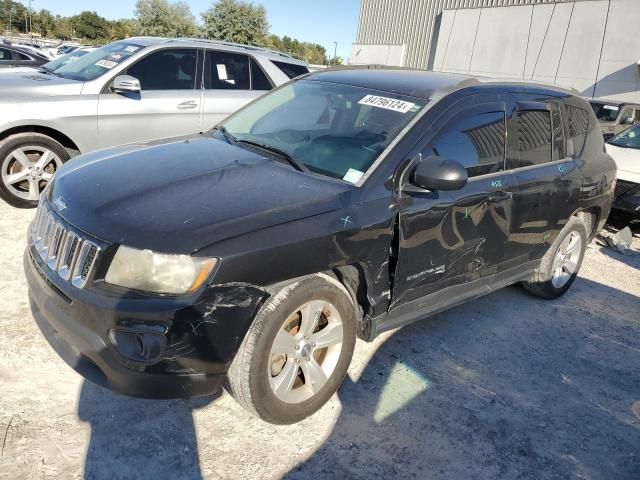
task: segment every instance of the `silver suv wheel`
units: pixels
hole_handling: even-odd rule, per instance
[[[26,200],[37,201],[43,189],[63,162],[54,152],[43,146],[22,146],[10,152],[3,160],[1,174],[3,184],[11,195]]]

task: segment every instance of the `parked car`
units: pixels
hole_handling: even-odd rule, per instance
[[[108,149],[79,157],[62,167],[43,195],[30,234],[24,260],[32,312],[48,341],[71,366],[95,383],[129,395],[148,397],[186,397],[209,394],[226,381],[231,395],[254,414],[272,423],[295,423],[316,411],[334,394],[348,369],[357,335],[365,340],[520,281],[528,291],[548,299],[564,295],[576,278],[588,242],[603,225],[611,206],[615,172],[588,102],[562,90],[530,84],[478,81],[462,76],[407,70],[337,70],[305,75],[244,107],[207,134]]]
[[[37,67],[51,60],[43,54],[30,50],[16,46],[2,43],[0,43],[0,69],[4,69],[12,67],[21,67],[30,66]]]
[[[640,123],[614,136],[606,145],[607,151],[613,158],[617,165],[617,182],[615,192],[615,200],[613,206],[616,209],[631,215],[637,218],[640,217]]]
[[[96,47],[81,47],[67,54],[59,56],[42,65],[35,67],[18,67],[0,70],[0,78],[7,75],[12,75],[28,73],[35,73],[42,69],[46,72],[54,72],[59,68],[80,58],[90,52],[96,49]]]
[[[603,100],[592,100],[590,103],[600,123],[600,127],[602,131],[605,142],[617,134],[640,121],[640,105],[627,102]]]
[[[209,129],[234,111],[274,87],[289,81],[292,69],[300,73],[307,65],[284,54],[260,48],[212,41],[181,39],[133,38],[107,45],[51,72],[0,77],[0,196],[12,205],[25,208],[35,207],[40,193],[57,168],[74,155],[116,145],[200,132]]]

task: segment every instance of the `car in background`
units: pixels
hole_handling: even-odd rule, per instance
[[[0,77],[0,197],[12,205],[25,208],[36,206],[40,193],[57,169],[72,156],[105,147],[195,133],[207,130],[252,100],[308,70],[306,64],[285,54],[258,47],[195,39],[167,39],[142,37],[118,41],[93,51],[55,70]]]
[[[0,69],[15,67],[37,67],[46,63],[51,60],[51,59],[44,55],[44,53],[10,44],[0,43]]]
[[[615,196],[613,207],[618,210],[640,219],[640,123],[614,136],[606,145],[607,152],[612,156],[617,166],[617,182],[614,196]]]
[[[598,100],[591,100],[590,103],[599,122],[605,141],[609,140],[614,136],[630,126],[640,122],[640,105],[632,103],[619,101],[611,101],[604,99]]]
[[[59,56],[52,60],[38,67],[16,67],[9,69],[0,70],[0,78],[6,75],[11,75],[27,73],[34,73],[40,70],[47,72],[53,72],[59,68],[78,59],[97,48],[98,47],[82,47],[67,54]]]

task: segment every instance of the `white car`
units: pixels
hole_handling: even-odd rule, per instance
[[[607,152],[612,156],[616,163],[618,171],[617,176],[617,183],[613,207],[617,209],[634,215],[640,217],[640,123],[620,133],[612,138],[606,145]]]

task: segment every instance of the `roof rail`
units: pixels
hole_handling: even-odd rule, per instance
[[[293,57],[285,53],[274,50],[264,47],[254,46],[219,40],[215,40],[200,38],[194,38],[183,37],[179,38],[167,39],[168,42],[173,40],[180,41],[187,41],[198,42],[207,44],[228,46],[232,47],[241,48],[248,50],[259,51],[265,52],[280,56],[286,58],[294,59]]]

